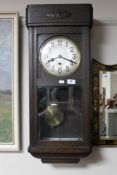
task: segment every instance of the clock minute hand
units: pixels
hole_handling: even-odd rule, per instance
[[[70,60],[61,56],[61,58],[65,59],[66,60],[72,62],[70,63],[78,64],[72,60]]]

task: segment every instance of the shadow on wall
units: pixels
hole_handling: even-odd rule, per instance
[[[93,24],[94,22],[94,24],[91,31],[91,57],[94,58],[102,63],[104,62],[103,53],[103,46],[105,42],[106,44],[106,39],[105,26],[102,22],[95,20],[94,20]]]
[[[112,56],[111,52],[115,52],[115,50],[112,46],[112,42],[115,42],[115,39],[116,37],[112,39],[113,36],[110,36],[113,34],[114,36],[114,31],[112,30],[114,29],[115,30],[117,29],[113,28],[110,27],[116,27],[113,23],[110,22],[109,24],[108,20],[106,23],[106,21],[102,22],[100,21],[94,20],[93,24],[94,24],[91,31],[91,57],[96,59],[98,61],[104,64],[108,61],[109,64],[116,64],[111,62],[114,60],[112,59],[113,55]],[[111,54],[111,58],[110,60],[110,56]],[[114,46],[114,43],[113,44]]]
[[[69,164],[51,164],[53,168],[59,169],[60,168],[64,168],[62,169],[67,168],[71,168],[69,169],[74,168],[86,168],[91,165],[99,163],[103,163],[101,162],[104,161],[104,157],[102,157],[101,150],[102,149],[94,148],[93,152],[87,157],[81,158],[79,162],[80,163],[71,164],[67,163]]]

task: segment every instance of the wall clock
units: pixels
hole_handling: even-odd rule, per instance
[[[55,163],[64,162],[68,163],[78,162],[80,157],[83,157],[89,155],[91,151],[91,105],[90,64],[90,44],[89,46],[90,38],[90,29],[92,25],[92,8],[91,4],[64,4],[54,5],[28,5],[26,11],[26,24],[29,30],[29,72],[30,82],[29,86],[30,92],[30,140],[29,151],[34,157],[41,158],[42,162]]]

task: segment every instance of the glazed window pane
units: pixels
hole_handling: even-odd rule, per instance
[[[83,130],[83,121],[82,100],[82,88],[79,86],[68,87],[66,86],[57,87],[53,86],[55,87],[39,87],[38,90],[38,126],[40,126],[40,131],[38,137],[42,140],[76,140],[83,141],[83,134],[82,136]]]

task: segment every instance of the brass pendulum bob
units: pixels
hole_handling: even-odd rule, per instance
[[[52,127],[54,127],[60,125],[64,119],[64,114],[62,108],[57,104],[51,104],[47,106],[47,108],[44,113],[44,118],[48,125]]]

